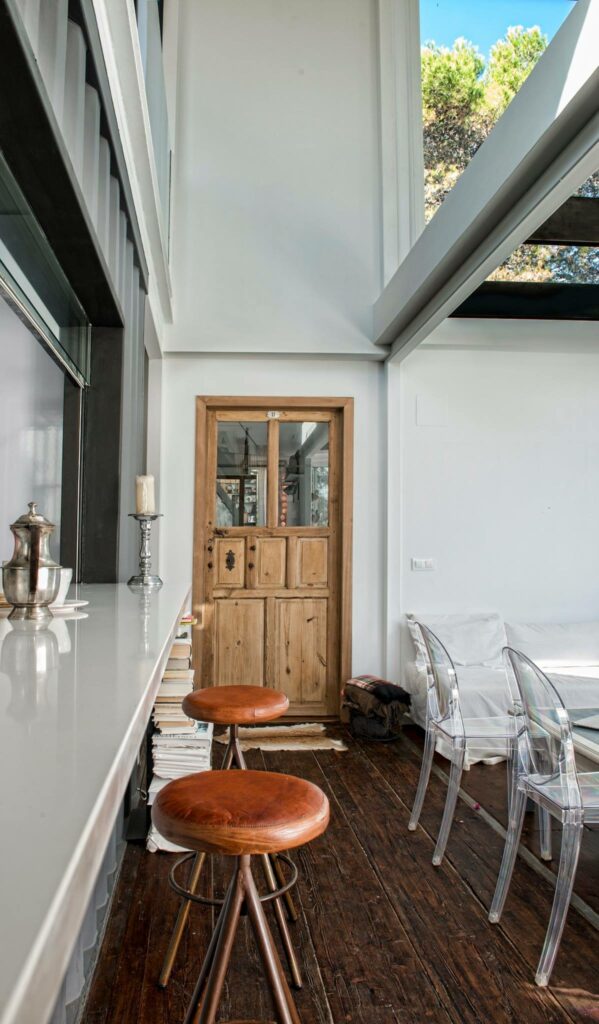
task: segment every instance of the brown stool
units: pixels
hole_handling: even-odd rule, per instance
[[[282,894],[282,888],[260,897],[252,875],[251,856],[273,854],[303,845],[324,832],[329,820],[329,805],[325,794],[315,785],[292,776],[246,770],[237,774],[223,770],[193,774],[171,782],[158,793],[152,811],[154,824],[166,839],[202,854],[215,853],[234,858],[233,873],[183,1024],[214,1024],[241,912],[247,912],[256,940],[279,1024],[301,1024],[261,903],[275,899]],[[193,893],[193,901],[212,904],[216,902]],[[182,892],[171,872],[171,881],[176,891]]]
[[[251,725],[275,720],[285,713],[289,706],[288,698],[281,692],[264,687],[245,685],[220,686],[193,691],[184,698],[182,708],[186,715],[193,719],[228,726],[229,740],[223,759],[222,770],[232,768],[247,769],[238,738],[239,725]],[[284,898],[289,919],[293,921],[298,920],[290,890],[285,885],[285,877],[278,855],[265,853],[262,858],[262,866],[268,888],[273,893],[278,886],[285,887],[285,894],[274,899],[273,906],[294,986],[301,989],[302,979],[285,916]],[[187,889],[182,902],[163,963],[158,984],[163,988],[167,986],[190,910],[192,895],[196,892],[206,854],[199,851],[193,859]]]

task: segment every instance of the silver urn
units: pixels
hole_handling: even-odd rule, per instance
[[[15,546],[12,559],[3,566],[3,588],[6,599],[13,607],[8,619],[15,620],[30,620],[42,625],[53,617],[48,606],[55,600],[60,585],[61,567],[50,557],[49,546],[50,536],[56,527],[39,513],[35,502],[29,502],[29,512],[20,517],[10,527],[15,539]]]

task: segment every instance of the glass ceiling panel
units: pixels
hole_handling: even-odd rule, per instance
[[[510,102],[573,7],[572,0],[464,0],[420,0],[425,180],[425,216],[430,220]]]
[[[587,246],[568,246],[529,244],[523,244],[487,279],[491,281],[581,284],[599,284],[599,248]]]

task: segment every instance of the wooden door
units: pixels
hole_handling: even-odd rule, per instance
[[[285,692],[290,699],[290,713],[301,717],[338,715],[340,684],[349,672],[351,555],[351,400],[327,400],[326,404],[288,399],[198,399],[198,428],[196,462],[196,534],[194,546],[194,611],[199,620],[193,635],[197,685],[252,684],[270,686]]]

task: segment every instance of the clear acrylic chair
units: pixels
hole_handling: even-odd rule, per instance
[[[467,746],[471,749],[497,748],[505,752],[508,759],[508,798],[513,787],[511,766],[515,732],[515,719],[509,715],[484,718],[463,718],[460,707],[457,673],[449,653],[435,634],[425,624],[417,623],[427,654],[427,710],[425,743],[417,791],[408,827],[415,831],[419,820],[430,775],[437,738],[442,738],[450,751],[451,769],[444,811],[432,861],[437,867],[442,861],[454,815],[464,764]]]
[[[509,681],[514,690],[517,730],[516,784],[510,810],[509,824],[500,872],[488,919],[494,924],[500,920],[515,864],[527,800],[531,799],[550,815],[562,822],[562,840],[560,861],[551,916],[535,978],[537,985],[546,986],[549,981],[561,939],[570,902],[577,867],[584,824],[599,824],[599,772],[581,773],[577,772],[571,725],[568,713],[556,689],[540,669],[523,654],[507,647],[504,651]]]

